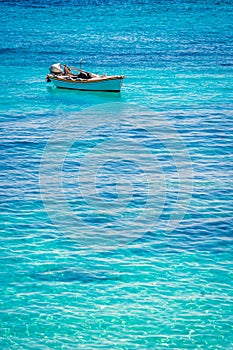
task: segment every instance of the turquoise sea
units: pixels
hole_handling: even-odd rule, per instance
[[[233,5],[231,0],[82,0],[1,0],[0,73],[0,134],[1,144],[0,167],[1,220],[0,251],[0,350],[39,349],[130,349],[233,349],[233,248],[232,244],[233,222],[233,45]],[[60,62],[79,67],[81,57],[84,69],[101,74],[122,74],[126,75],[121,93],[80,92],[55,89],[44,81],[50,64]]]

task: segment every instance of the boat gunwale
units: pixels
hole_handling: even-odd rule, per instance
[[[48,75],[51,80],[55,80],[63,82],[80,84],[87,83],[95,83],[108,81],[113,80],[122,80],[126,77],[122,76],[113,76],[98,78],[94,78],[78,80],[73,80],[63,79],[61,78]]]

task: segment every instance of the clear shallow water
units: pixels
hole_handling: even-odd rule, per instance
[[[182,2],[177,0],[164,2],[153,1],[103,2],[90,1],[79,4],[71,1],[63,2],[1,1],[2,33],[0,40],[1,128],[1,245],[0,270],[1,288],[0,339],[1,349],[136,349],[229,349],[233,348],[232,329],[232,202],[233,196],[232,177],[233,173],[232,158],[232,5],[230,1]],[[46,86],[44,78],[50,64],[59,61],[77,65],[82,56],[85,68],[101,73],[126,74],[122,94],[86,93],[56,90]],[[80,238],[82,231],[87,235],[94,234],[105,240],[104,234],[115,232],[128,236],[128,243],[120,247],[116,244],[111,251],[93,249],[93,244]],[[165,229],[174,209],[176,213],[183,212],[184,216],[172,232]],[[144,209],[147,203],[151,204],[149,214],[154,211],[156,219],[145,220]],[[48,139],[54,152],[54,159],[49,158],[53,153],[44,152]],[[64,160],[57,183],[56,168],[63,155]],[[56,195],[55,207],[49,207],[48,194]],[[96,186],[89,180],[97,166]],[[176,135],[184,144],[180,152],[175,139]],[[64,156],[70,138],[74,142]],[[98,111],[95,119],[90,116],[93,109]],[[83,168],[82,183],[78,176]],[[123,148],[116,149],[120,141]],[[183,153],[187,149],[190,159]]]

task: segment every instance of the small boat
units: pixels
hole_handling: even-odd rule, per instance
[[[71,69],[66,65],[64,65],[64,70],[60,63],[56,63],[58,64],[54,64],[49,68],[50,72],[46,77],[46,82],[51,82],[58,88],[78,90],[89,91],[101,91],[116,92],[120,92],[122,85],[122,81],[125,77],[123,75],[115,76],[99,75],[82,70],[75,67],[71,67]],[[79,74],[73,74],[72,69],[79,71]]]

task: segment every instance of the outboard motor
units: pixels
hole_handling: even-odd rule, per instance
[[[50,68],[49,67],[50,73],[55,74],[62,74],[63,72],[62,66],[61,63],[55,63],[57,64],[53,64]]]

